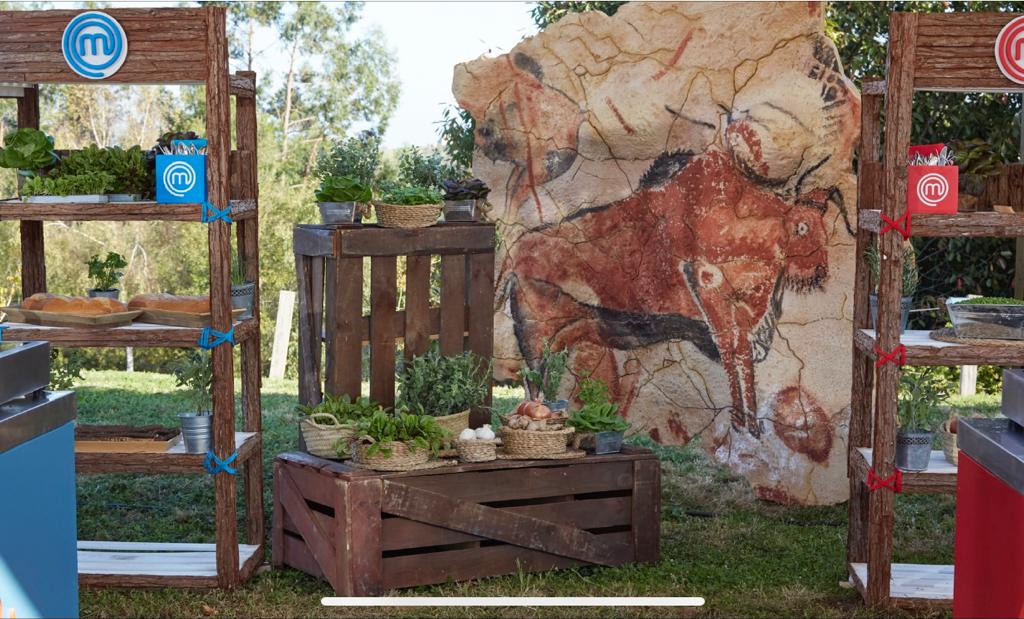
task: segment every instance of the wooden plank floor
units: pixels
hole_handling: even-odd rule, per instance
[[[78,569],[80,581],[84,584],[139,586],[194,586],[205,587],[216,586],[217,574],[215,544],[78,541]],[[239,545],[239,566],[243,565],[256,554],[260,547],[255,545]]]
[[[909,608],[932,607],[950,607],[953,599],[953,565],[932,565],[893,563],[891,567],[890,596],[894,605]],[[849,565],[854,578],[854,583],[863,595],[868,578],[868,569],[866,563],[853,563]]]

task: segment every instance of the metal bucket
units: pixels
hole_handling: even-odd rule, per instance
[[[478,200],[446,200],[444,203],[444,217],[446,222],[476,222],[479,218]]]
[[[89,298],[104,298],[119,299],[120,291],[119,289],[106,290],[88,289],[87,292]]]
[[[232,307],[235,309],[243,309],[244,311],[240,318],[244,319],[253,317],[253,300],[255,284],[250,282],[239,285],[231,285]]]
[[[201,413],[179,413],[178,417],[181,425],[184,446],[187,453],[206,453],[210,450],[212,434],[212,414],[208,412]]]
[[[913,297],[901,297],[900,334],[905,333],[907,326],[909,317],[909,313],[913,303]],[[877,294],[871,294],[869,298],[871,323],[873,328],[877,329]]]
[[[896,467],[903,471],[910,472],[919,472],[927,470],[931,455],[931,449],[934,433],[923,431],[913,431],[907,432],[897,431],[895,453]]]
[[[358,203],[354,202],[318,202],[322,223],[327,225],[342,224],[352,224],[361,222],[361,210]]]

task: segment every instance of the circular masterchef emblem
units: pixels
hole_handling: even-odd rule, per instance
[[[919,200],[928,207],[936,207],[946,198],[949,193],[949,184],[945,177],[937,173],[928,173],[921,177],[916,184],[916,193]]]
[[[98,11],[90,11],[78,15],[69,22],[62,36],[62,51],[67,64],[76,73],[89,79],[103,79],[109,77],[118,71],[124,63],[128,49],[127,38],[123,29],[117,21],[105,13]]]
[[[995,46],[995,57],[997,65],[1005,77],[1018,84],[1024,84],[1024,16],[1020,16],[1007,23],[1002,29],[996,39]]]

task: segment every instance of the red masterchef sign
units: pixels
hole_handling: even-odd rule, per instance
[[[1000,32],[995,41],[995,59],[1002,74],[1015,83],[1024,84],[1024,16],[1019,16],[1007,23]]]

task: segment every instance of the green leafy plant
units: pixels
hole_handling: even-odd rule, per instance
[[[973,305],[1024,305],[1024,300],[1005,297],[974,297],[958,301],[954,304]]]
[[[87,366],[81,351],[72,349],[66,350],[51,348],[50,355],[50,377],[49,386],[51,390],[60,391],[72,389],[77,381],[83,380],[82,371]]]
[[[6,139],[4,147],[0,151],[0,167],[11,168],[28,171],[37,171],[53,165],[58,162],[58,157],[54,150],[54,139],[38,129],[30,128],[21,128],[9,134]]]
[[[339,424],[353,424],[376,413],[386,413],[385,408],[379,404],[374,403],[365,397],[360,397],[353,400],[346,394],[335,396],[325,393],[324,398],[320,403],[314,406],[301,405],[297,408],[301,416],[307,417],[319,413],[331,415]]]
[[[897,413],[900,429],[904,431],[931,431],[947,416],[938,406],[948,395],[947,387],[941,376],[929,371],[925,368],[907,367],[902,370],[897,399]]]
[[[436,190],[428,188],[413,186],[401,186],[391,188],[385,191],[382,196],[382,201],[389,204],[404,205],[412,205],[435,204],[442,202],[443,198],[442,194]]]
[[[474,178],[473,179],[455,180],[445,180],[442,185],[445,191],[444,199],[449,201],[468,200],[482,200],[486,198],[490,192],[490,188],[480,179]]]
[[[377,132],[371,130],[363,132],[357,136],[348,138],[337,142],[318,159],[317,166],[317,175],[322,178],[335,177],[348,177],[371,187],[376,178],[378,169],[381,163],[380,137]]]
[[[391,456],[391,451],[387,444],[393,442],[405,443],[411,451],[425,449],[436,455],[447,438],[447,432],[429,415],[418,415],[402,412],[392,415],[380,410],[359,420],[356,426],[356,433],[361,443],[369,445],[367,451],[368,455]]]
[[[567,367],[569,352],[565,349],[557,352],[552,350],[549,342],[545,342],[541,354],[539,369],[527,367],[521,371],[523,376],[527,382],[531,398],[535,398],[542,395],[545,400],[553,401],[558,399],[558,392]]]
[[[124,273],[120,270],[128,266],[126,259],[121,255],[115,252],[108,252],[105,258],[101,260],[99,255],[92,255],[87,263],[89,277],[93,282],[95,290],[104,291],[115,290]]]
[[[618,415],[619,405],[610,401],[608,387],[602,380],[591,378],[581,380],[579,392],[577,396],[582,403],[582,407],[571,413],[567,423],[580,432],[624,432],[632,425],[622,417]]]
[[[140,146],[136,145],[126,149],[116,146],[107,148],[107,169],[115,178],[112,193],[138,194],[144,196],[150,194],[154,191],[155,183],[154,175],[147,165],[145,155]]]
[[[177,386],[186,389],[192,412],[202,412],[209,411],[212,406],[211,390],[213,377],[210,354],[204,350],[188,350],[185,356],[173,369]]]
[[[350,176],[328,176],[323,179],[319,188],[315,193],[316,200],[320,202],[350,202],[367,203],[372,200],[372,189],[370,185]]]
[[[81,195],[96,195],[108,193],[113,189],[115,179],[111,174],[103,172],[94,172],[85,174],[54,176],[37,176],[27,179],[23,184],[20,191],[22,196],[58,196]]]
[[[456,356],[443,356],[433,347],[426,354],[414,357],[406,363],[398,377],[399,403],[403,408],[426,411],[432,416],[444,416],[461,412],[484,403],[488,393],[490,370],[476,355],[466,352]]]
[[[904,258],[902,266],[903,272],[903,288],[902,297],[912,297],[916,293],[919,282],[919,271],[917,266],[916,253],[913,245],[907,244],[904,248]],[[870,245],[865,252],[865,256],[871,275],[873,288],[876,292],[880,279],[880,268],[881,262],[879,248],[875,245]]]
[[[249,283],[246,273],[246,268],[245,261],[239,258],[238,254],[232,254],[231,277],[231,283],[235,286],[240,286]]]

